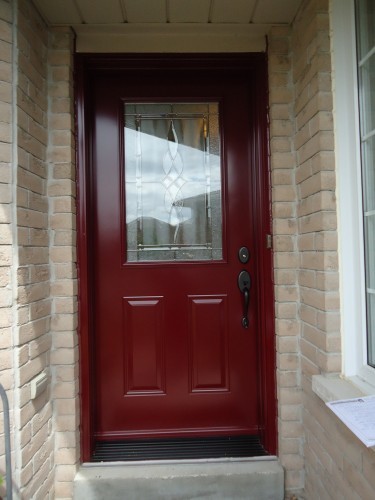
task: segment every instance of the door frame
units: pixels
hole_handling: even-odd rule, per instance
[[[254,188],[254,207],[259,207],[259,217],[254,221],[255,239],[258,243],[257,249],[259,276],[262,276],[262,283],[255,283],[259,299],[259,317],[258,324],[259,334],[258,351],[260,371],[259,376],[261,398],[260,403],[260,432],[263,446],[270,455],[277,455],[276,361],[273,273],[273,252],[269,245],[272,223],[270,187],[268,88],[267,55],[263,53],[240,54],[75,54],[75,120],[77,183],[77,246],[79,325],[80,378],[81,462],[90,462],[94,446],[93,430],[94,426],[92,366],[93,362],[93,347],[90,338],[92,330],[92,303],[93,277],[90,253],[93,232],[92,227],[92,189],[90,175],[90,166],[92,154],[91,135],[93,119],[90,104],[90,80],[93,75],[99,73],[115,74],[138,71],[156,72],[171,68],[175,70],[206,68],[217,76],[221,72],[241,72],[248,77],[256,78],[255,86],[256,91],[252,101],[257,127],[252,130],[252,143],[254,147],[251,153],[252,163],[255,167],[253,172]]]

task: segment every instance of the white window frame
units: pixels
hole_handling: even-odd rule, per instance
[[[364,246],[362,205],[361,164],[359,126],[358,89],[354,0],[331,0],[331,20],[333,79],[335,148],[337,182],[340,288],[341,312],[341,330],[343,357],[342,373],[344,377],[350,379],[359,386],[363,383],[370,384],[375,391],[375,369],[367,364],[367,345]]]

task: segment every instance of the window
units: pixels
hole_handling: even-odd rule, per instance
[[[367,361],[369,365],[375,367],[375,23],[375,5],[373,0],[356,0],[356,24],[358,87],[360,126],[361,162],[362,177],[363,221],[365,264],[365,284],[367,327]]]
[[[343,374],[359,383],[368,382],[375,388],[375,188],[375,95],[374,2],[370,0],[333,0],[331,14],[333,69],[335,141],[335,151],[337,174],[341,303],[341,328],[343,347]]]

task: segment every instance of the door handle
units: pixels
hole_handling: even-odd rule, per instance
[[[243,309],[242,326],[247,329],[249,325],[248,312],[250,297],[251,279],[249,274],[246,270],[242,270],[238,276],[238,284],[239,288],[243,295]]]

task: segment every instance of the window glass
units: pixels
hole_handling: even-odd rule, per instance
[[[359,96],[360,128],[362,171],[363,210],[365,259],[366,271],[365,275],[366,281],[367,334],[367,340],[368,364],[375,367],[375,2],[371,0],[356,0],[356,19],[358,66]]]

